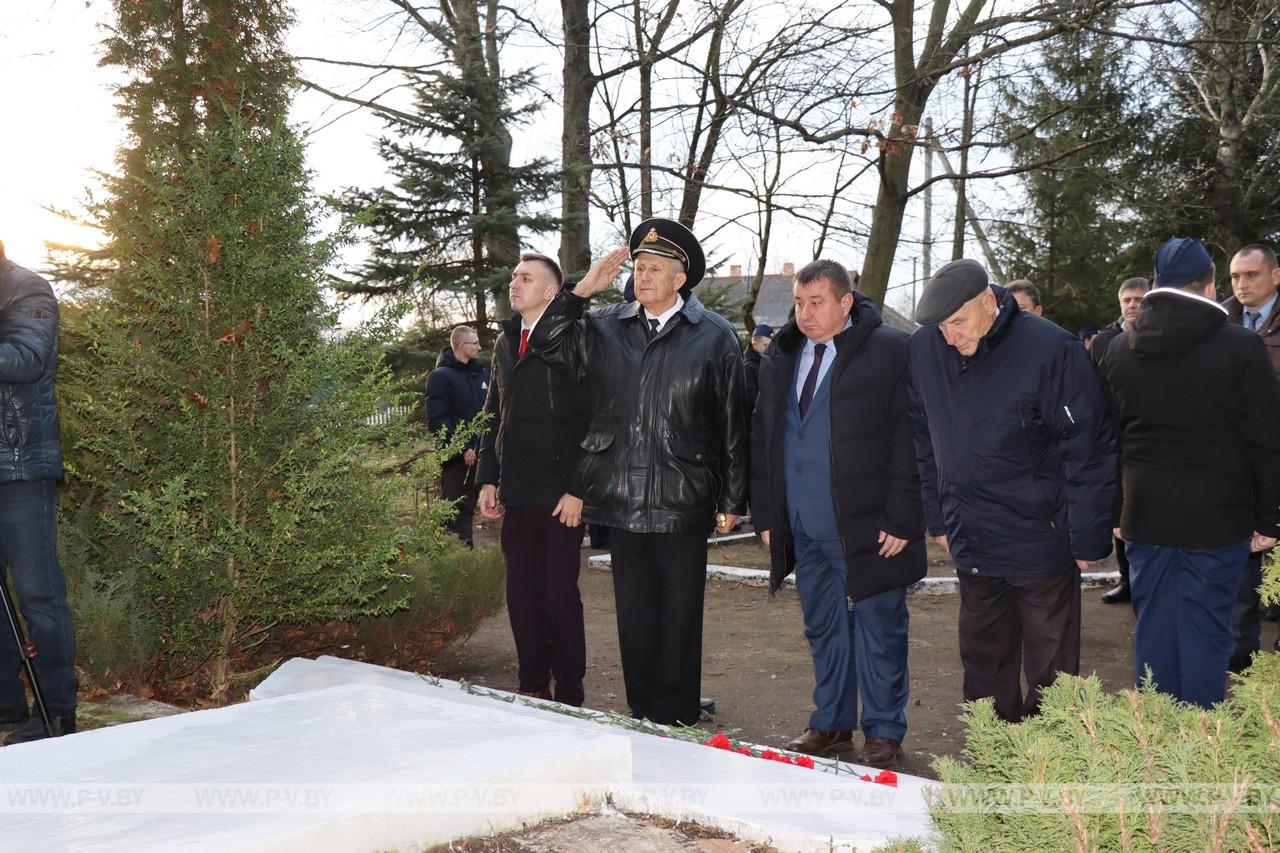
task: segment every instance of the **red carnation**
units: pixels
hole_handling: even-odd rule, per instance
[[[809,769],[814,769],[815,765],[814,760],[808,756],[799,756],[794,759],[795,765]]]

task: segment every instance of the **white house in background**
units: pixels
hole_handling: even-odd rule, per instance
[[[755,322],[769,325],[776,329],[781,328],[791,316],[793,301],[792,283],[795,272],[794,263],[786,262],[781,273],[764,275],[753,313]],[[707,276],[700,286],[705,290],[727,290],[729,300],[740,308],[729,317],[736,327],[746,331],[744,313],[741,309],[745,302],[755,275],[744,275],[740,264],[731,264],[728,276]],[[881,310],[885,322],[894,327],[909,333],[918,328],[915,323],[896,309],[886,305]]]

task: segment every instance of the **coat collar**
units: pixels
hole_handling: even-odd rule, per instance
[[[684,304],[676,315],[685,317],[687,321],[695,325],[701,322],[708,310],[697,299],[692,293],[683,294]],[[622,319],[629,320],[641,316],[644,309],[638,301],[631,301],[617,314]]]

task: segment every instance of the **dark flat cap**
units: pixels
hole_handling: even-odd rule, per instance
[[[927,282],[915,310],[915,321],[922,326],[937,326],[961,308],[965,303],[981,294],[990,284],[988,273],[979,262],[968,259],[961,259],[944,264]]]
[[[656,218],[643,221],[633,231],[628,242],[632,259],[640,253],[649,253],[678,260],[684,267],[686,281],[683,289],[691,289],[701,282],[705,274],[706,266],[704,253],[698,240],[688,228],[672,220]]]
[[[1155,287],[1183,287],[1196,281],[1212,264],[1212,258],[1201,242],[1194,238],[1174,237],[1161,246],[1156,253],[1155,272]]]
[[[772,338],[774,334],[774,331],[772,327],[766,324],[761,324],[756,326],[752,334],[753,337],[760,336]]]

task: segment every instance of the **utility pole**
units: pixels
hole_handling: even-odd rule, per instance
[[[1003,283],[1006,278],[989,243],[984,229],[974,213],[972,206],[965,198],[963,214],[981,247],[990,272],[995,279],[997,283]],[[937,155],[946,175],[950,177],[958,192],[961,192],[962,181],[952,168],[949,160],[944,151],[938,148]]]
[[[931,117],[925,117],[925,146],[924,155],[925,175],[924,202],[923,242],[923,273],[925,279],[929,279],[931,275],[932,231],[932,193],[933,159],[932,155],[933,141],[933,129]],[[913,282],[916,280],[913,274]]]

